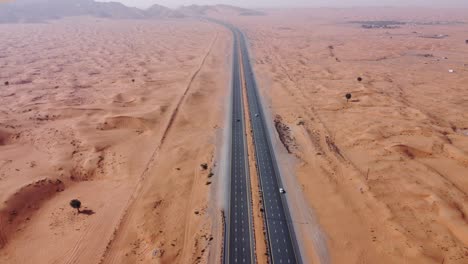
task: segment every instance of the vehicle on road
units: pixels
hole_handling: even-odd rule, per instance
[[[279,188],[279,192],[282,194],[286,193],[286,192],[283,188]]]

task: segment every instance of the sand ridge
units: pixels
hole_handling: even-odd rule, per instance
[[[296,174],[301,190],[325,234],[331,263],[465,263],[467,259],[467,205],[468,139],[462,132],[467,126],[467,94],[466,90],[468,57],[466,39],[467,22],[462,10],[401,9],[395,8],[325,9],[268,10],[268,15],[261,17],[229,17],[228,20],[244,29],[250,41],[257,79],[279,129],[287,148],[295,159]],[[394,29],[365,29],[348,21],[402,20],[410,23]],[[313,230],[312,223],[305,222],[301,227]],[[352,93],[352,99],[347,103],[345,93]],[[322,245],[310,244],[308,252]]]
[[[111,20],[87,18],[73,18],[42,24],[0,25],[6,36],[0,45],[0,72],[2,105],[0,110],[0,203],[1,240],[0,263],[24,263],[31,259],[44,263],[97,263],[104,254],[143,172],[170,120],[178,128],[165,134],[168,151],[174,151],[174,155],[161,162],[168,169],[163,172],[153,164],[147,169],[150,178],[169,175],[170,189],[180,189],[172,203],[185,204],[189,197],[201,213],[211,189],[203,179],[209,172],[200,171],[200,163],[210,163],[214,150],[213,141],[220,111],[212,111],[214,104],[223,93],[227,76],[216,71],[226,65],[230,36],[218,27],[197,21],[157,21]],[[129,254],[128,263],[134,263],[135,257],[149,259],[177,259],[177,253],[184,245],[178,242],[163,242],[168,249],[156,244],[155,234],[173,228],[184,231],[192,217],[180,218],[166,211],[175,209],[162,193],[157,192],[158,198],[151,202],[151,209],[144,205],[140,215],[158,219],[156,227],[143,229],[145,241],[137,239],[147,250],[133,253],[134,241],[124,241],[124,254]],[[198,151],[190,154],[192,141],[172,133],[191,133],[199,130]],[[193,241],[208,241],[210,237],[198,230],[188,230],[186,236]],[[79,198],[88,214],[77,214],[67,203],[74,198]],[[199,243],[186,245],[187,258],[192,258],[191,249],[199,254]],[[197,191],[191,196],[185,190],[194,184],[199,184],[203,191]],[[209,227],[209,218],[200,213],[199,220]],[[187,84],[190,78],[195,87],[187,94]],[[173,239],[181,242],[184,238],[177,233]],[[196,182],[189,179],[198,175],[203,178]],[[155,179],[154,186],[165,186]],[[203,113],[212,112],[210,120]],[[152,251],[157,248],[161,250],[159,255]],[[206,55],[211,46],[212,57]],[[199,155],[198,160],[186,158]],[[169,207],[155,214],[151,212]],[[174,115],[174,109],[183,109]]]
[[[32,259],[39,263],[207,263],[218,235],[208,204],[216,184],[216,133],[223,122],[224,100],[228,85],[232,39],[228,31],[219,26],[195,20],[142,21],[71,18],[44,24],[0,25],[4,37],[0,47],[0,263],[26,263]],[[468,57],[466,41],[467,23],[464,10],[449,10],[374,8],[269,10],[265,16],[247,17],[229,13],[215,13],[243,29],[249,38],[256,75],[280,142],[285,144],[281,162],[296,170],[285,177],[296,177],[299,189],[288,190],[288,195],[304,196],[307,204],[294,205],[304,214],[298,220],[308,258],[325,263],[466,263],[468,254],[467,205],[468,139],[467,106]],[[366,29],[350,21],[401,20],[409,23],[395,28]],[[83,202],[83,214],[78,214],[67,203],[76,197]],[[349,102],[345,98],[346,92],[353,94]]]

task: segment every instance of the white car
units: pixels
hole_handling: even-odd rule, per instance
[[[279,188],[279,192],[282,194],[286,193],[286,192],[283,188]]]
[[[259,116],[258,112],[257,114],[255,114],[256,117],[260,117]]]

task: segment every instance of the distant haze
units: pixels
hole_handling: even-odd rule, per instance
[[[173,8],[185,5],[197,4],[200,5],[227,4],[244,7],[318,7],[322,6],[325,7],[329,6],[334,7],[367,6],[413,6],[436,7],[468,7],[468,0],[314,0],[254,0],[256,1],[248,0],[97,0],[106,2],[117,1],[129,6],[133,6],[143,8],[148,7],[153,4],[157,4]]]

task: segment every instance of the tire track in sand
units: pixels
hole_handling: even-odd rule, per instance
[[[110,256],[109,253],[112,247],[113,242],[117,239],[117,232],[122,229],[125,224],[127,223],[132,211],[136,200],[140,197],[143,184],[150,169],[154,166],[160,150],[164,144],[178,115],[179,111],[187,96],[193,83],[197,77],[204,65],[208,56],[212,53],[212,49],[218,38],[219,32],[216,33],[201,61],[197,68],[191,76],[188,83],[185,88],[169,118],[168,122],[160,139],[144,169],[139,179],[136,187],[128,202],[121,219],[117,225],[111,238],[108,243],[99,263],[115,263],[114,259],[119,256]]]
[[[207,58],[211,52],[215,42],[217,41],[219,32],[216,32],[216,34],[214,38],[211,42],[207,52],[203,58],[199,66],[192,76],[183,94],[179,100],[174,110],[163,134],[160,145],[162,147],[166,138],[172,127],[172,125],[176,118],[180,108],[186,97],[194,81],[203,67]]]
[[[186,260],[188,259],[187,254],[189,254],[188,250],[189,250],[193,249],[189,246],[189,235],[191,230],[191,226],[190,225],[185,228],[184,237],[184,239],[181,257],[182,261]],[[195,186],[197,186],[200,181],[200,175],[199,170],[195,169],[195,170],[192,182],[192,186],[189,198],[189,202],[187,206],[187,211],[189,212],[189,209],[193,207],[193,203],[192,203],[195,190]],[[194,216],[187,212],[186,223],[190,223],[190,219]],[[214,44],[217,40],[218,36],[219,33],[217,31],[215,38],[212,43],[210,50]],[[207,57],[208,57],[209,53],[206,54],[208,55],[204,58],[203,62],[203,64]],[[201,71],[201,66],[197,73]],[[191,81],[193,82],[195,78],[194,77]],[[193,262],[192,258],[191,261]]]

